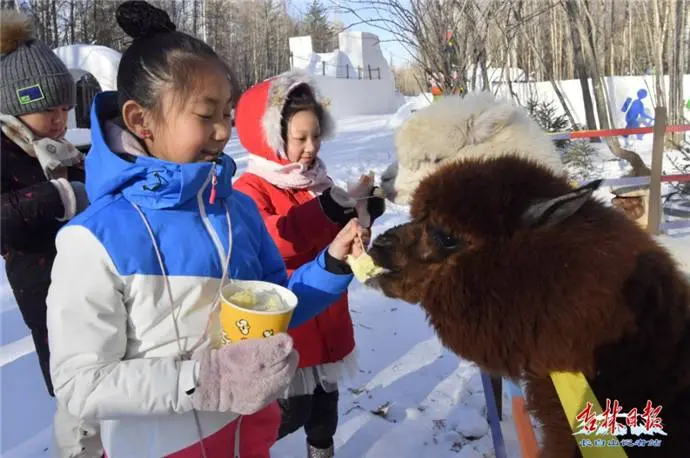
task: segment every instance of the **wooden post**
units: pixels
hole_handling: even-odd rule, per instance
[[[657,106],[655,110],[655,122],[654,126],[650,184],[649,203],[649,212],[647,229],[650,234],[654,235],[658,235],[661,219],[661,176],[664,152],[664,141],[666,122],[666,107],[662,106]]]

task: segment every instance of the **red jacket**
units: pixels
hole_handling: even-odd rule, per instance
[[[265,224],[283,256],[289,274],[303,264],[311,260],[334,239],[340,229],[328,219],[314,195],[307,190],[287,190],[278,188],[259,176],[245,172],[233,185],[234,189],[241,191],[253,198],[263,216]],[[304,75],[288,73],[256,85],[242,95],[237,107],[235,121],[241,144],[252,154],[283,164],[290,162],[278,155],[282,142],[280,135],[280,114],[288,92],[295,85],[308,81]],[[300,368],[340,361],[354,350],[354,332],[346,294],[313,320],[289,331],[300,357]],[[332,130],[332,122],[329,117],[321,132],[326,135]]]

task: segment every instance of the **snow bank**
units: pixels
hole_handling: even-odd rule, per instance
[[[313,75],[323,95],[331,99],[331,104],[329,108],[334,117],[338,118],[356,115],[377,115],[394,113],[404,102],[404,97],[393,89],[386,80],[364,80],[334,78],[326,76]]]
[[[103,91],[116,90],[117,72],[121,54],[113,49],[104,46],[94,45],[75,44],[57,48],[53,51],[63,62],[72,73],[75,79],[79,79],[84,73],[90,73],[95,77]]]
[[[390,128],[396,128],[403,124],[414,112],[430,105],[434,99],[431,93],[423,93],[417,96],[407,98],[406,102],[402,105],[390,119],[389,124]]]

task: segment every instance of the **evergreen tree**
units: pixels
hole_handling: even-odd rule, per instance
[[[304,18],[305,33],[312,37],[313,52],[317,53],[332,52],[333,37],[334,33],[328,18],[327,9],[320,0],[313,0]]]

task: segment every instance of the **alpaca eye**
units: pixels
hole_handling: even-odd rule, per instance
[[[451,235],[447,234],[442,231],[438,229],[432,228],[430,232],[431,237],[437,245],[441,248],[445,250],[449,250],[457,248],[460,244],[459,240],[455,237]]]

